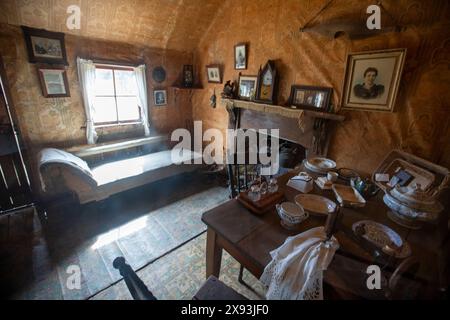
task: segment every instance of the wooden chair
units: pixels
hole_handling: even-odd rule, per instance
[[[157,300],[157,299],[133,270],[123,257],[117,257],[113,262],[113,268],[118,269],[124,280],[134,300]],[[197,292],[192,299],[195,300],[248,300],[246,298],[213,276],[210,276]]]

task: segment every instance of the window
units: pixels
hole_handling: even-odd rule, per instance
[[[141,113],[138,103],[136,83],[133,69],[127,67],[103,65],[96,65],[95,93],[94,112],[93,117],[95,125],[119,124],[137,122],[141,122]]]

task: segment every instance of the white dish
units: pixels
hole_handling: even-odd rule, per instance
[[[362,237],[374,245],[379,248],[385,253],[396,257],[402,259],[407,257],[411,255],[411,249],[409,245],[403,241],[403,240],[395,231],[388,227],[382,224],[369,220],[363,220],[357,222],[352,225],[352,229],[355,234],[357,228],[363,225],[365,233]],[[388,248],[393,248],[397,247],[401,248],[397,251]]]
[[[318,179],[314,180],[314,181],[319,188],[323,190],[331,190],[332,188],[332,183],[327,180],[326,181],[325,183],[323,182],[324,181],[319,179],[320,177]]]
[[[312,215],[318,215],[320,216],[327,215],[334,212],[336,208],[336,203],[322,196],[310,194],[299,194],[294,199],[297,204],[303,207],[304,210]]]
[[[366,201],[356,189],[350,186],[343,185],[339,184],[333,184],[332,186],[332,190],[334,191],[336,198],[339,203],[345,207],[364,207],[366,203]]]
[[[304,211],[303,207],[300,206],[295,203],[291,202],[285,202],[276,205],[276,209],[278,214],[281,219],[282,225],[287,228],[292,228],[296,225],[300,223],[309,217],[308,213]]]
[[[314,172],[322,174],[326,174],[327,172],[336,168],[336,164],[333,160],[321,157],[315,157],[307,159],[306,159],[304,163],[306,168]]]

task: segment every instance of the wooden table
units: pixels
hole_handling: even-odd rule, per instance
[[[284,229],[280,224],[280,220],[274,208],[261,216],[251,213],[236,200],[233,199],[203,214],[202,221],[208,226],[207,233],[206,264],[206,277],[212,275],[219,277],[221,263],[222,249],[224,249],[256,277],[260,277],[266,265],[271,261],[270,252],[283,244],[286,238],[314,227],[323,226],[326,218],[311,216],[299,226],[297,230],[292,231]],[[355,240],[351,227],[354,222],[367,219],[373,220],[387,225],[404,238],[408,235],[407,240],[411,246],[413,254],[421,258],[422,263],[420,273],[426,281],[436,283],[435,275],[440,273],[442,266],[438,263],[429,263],[442,260],[442,253],[445,236],[435,230],[432,232],[426,229],[411,232],[393,222],[386,216],[387,208],[382,201],[380,193],[377,197],[368,200],[365,208],[342,208],[338,231],[335,235],[339,242],[340,247],[324,276],[324,281],[336,288],[348,291],[357,296],[367,298],[381,298],[379,290],[368,290],[366,286],[366,266],[370,264],[379,264],[387,261],[383,259],[375,261],[373,256]],[[290,202],[300,192],[287,186],[285,182],[296,173],[289,173],[278,179],[281,191],[285,193],[285,198]],[[336,202],[333,191],[322,191],[316,185],[313,193],[322,195]],[[397,261],[390,260],[390,264],[395,265]]]

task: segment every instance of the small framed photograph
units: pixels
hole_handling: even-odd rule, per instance
[[[183,86],[186,87],[193,87],[194,80],[193,67],[192,65],[184,65],[183,70]]]
[[[43,29],[38,29],[22,26],[28,53],[29,61],[31,63],[35,63],[37,62],[51,64],[57,64],[68,65],[66,54],[64,37],[64,33],[54,32],[47,31]]]
[[[236,70],[243,70],[247,69],[247,44],[245,43],[241,43],[236,45],[235,45],[234,49],[235,67]]]
[[[324,111],[329,111],[330,100],[332,95],[332,88],[311,86],[293,85],[291,88],[290,99],[289,97],[290,106],[294,106],[304,108],[322,109]]]
[[[406,54],[406,49],[394,49],[388,50],[372,51],[348,54],[343,92],[342,105],[343,109],[352,110],[368,110],[393,112]]]
[[[220,74],[220,69],[219,65],[208,65],[207,67],[206,65],[207,73],[207,78],[209,83],[222,83],[221,72]]]
[[[167,105],[167,91],[165,90],[154,90],[154,105],[156,106],[160,106]]]
[[[70,97],[69,87],[67,77],[66,71],[64,67],[38,67],[38,76],[40,80],[41,87],[43,96],[47,98],[60,97]]]
[[[250,76],[240,75],[239,77],[238,90],[238,95],[239,99],[248,100],[254,100],[256,95],[257,86],[258,78],[257,76]]]

